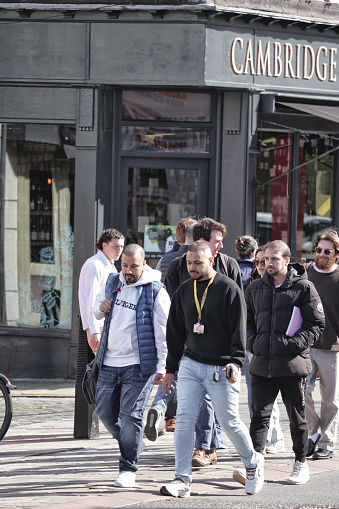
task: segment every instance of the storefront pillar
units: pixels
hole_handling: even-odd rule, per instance
[[[248,223],[248,210],[252,208],[253,204],[249,202],[248,192],[249,170],[249,150],[251,146],[253,129],[252,122],[252,99],[249,93],[241,92],[224,92],[222,155],[221,203],[220,208],[220,219],[228,228],[228,234],[224,240],[224,251],[234,257],[235,239],[240,235],[252,233],[251,227]]]
[[[76,373],[75,399],[74,438],[90,438],[98,435],[98,420],[94,411],[94,405],[88,406],[82,392],[82,378],[88,362],[90,362],[92,356],[87,343],[86,333],[82,329],[81,321],[79,317],[78,288],[80,271],[84,262],[95,253],[95,243],[98,231],[97,218],[97,120],[97,94],[95,90],[89,89],[79,89],[78,95],[77,136],[75,176],[75,200],[77,204],[75,208],[74,227],[75,236],[74,241],[73,300],[72,337],[70,349],[69,375],[72,379]]]

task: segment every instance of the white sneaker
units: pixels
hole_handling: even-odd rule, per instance
[[[274,442],[267,443],[265,449],[266,453],[272,454],[279,453],[286,453],[284,441],[285,440],[281,439]]]
[[[258,461],[257,462],[257,466],[253,468],[246,468],[246,474],[245,493],[252,495],[258,493],[262,489],[264,482],[264,456],[260,453],[257,452]]]
[[[233,480],[245,486],[246,482],[246,470],[241,468],[233,471]]]
[[[121,471],[119,475],[114,484],[115,487],[130,488],[135,486],[136,474],[135,472],[129,471]]]
[[[309,481],[310,477],[308,465],[306,461],[305,462],[295,461],[293,468],[292,473],[288,479],[286,484],[294,485],[298,485],[303,484]]]
[[[160,489],[160,493],[163,495],[167,495],[175,497],[183,498],[187,498],[190,497],[190,484],[185,482],[178,478],[175,478],[174,480],[167,484],[163,485]]]

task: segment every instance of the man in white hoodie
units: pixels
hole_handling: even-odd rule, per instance
[[[141,451],[143,434],[143,415],[149,398],[153,388],[152,381],[162,382],[164,376],[167,352],[166,339],[166,329],[170,300],[164,286],[160,281],[161,273],[146,266],[144,249],[136,244],[130,244],[123,249],[121,260],[121,271],[118,275],[110,274],[95,301],[93,311],[98,320],[108,315],[97,357],[99,372],[96,391],[96,406],[97,414],[107,429],[118,441],[120,450],[119,475],[113,486],[129,488],[135,485],[137,462]]]

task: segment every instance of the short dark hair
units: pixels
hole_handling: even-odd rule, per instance
[[[286,243],[281,240],[275,240],[270,242],[269,242],[264,246],[266,251],[266,249],[274,249],[278,250],[283,258],[287,258],[287,257],[291,258],[291,252],[289,247]]]
[[[204,240],[203,240],[194,241],[194,242],[188,246],[188,252],[193,252],[202,251],[206,252],[209,251],[212,257],[212,254],[211,249],[208,243]]]
[[[102,246],[103,242],[108,243],[113,239],[118,239],[125,240],[125,238],[122,233],[115,229],[109,228],[104,230],[103,230],[100,235],[100,236],[96,242],[95,247],[100,250],[102,251]]]
[[[185,241],[186,233],[187,229],[190,225],[194,224],[198,221],[191,216],[188,216],[188,217],[181,219],[178,223],[176,227],[177,242],[184,245]]]
[[[143,248],[143,247],[138,244],[134,243],[133,243],[125,246],[122,252],[122,255],[129,256],[134,256],[140,254],[143,261],[145,258],[145,252]]]
[[[337,228],[333,227],[326,230],[318,235],[315,241],[315,249],[318,245],[319,241],[324,240],[333,242],[336,254],[339,254],[339,237],[338,233]]]
[[[198,221],[198,222],[193,228],[193,240],[196,241],[202,239],[208,242],[210,241],[212,231],[217,231],[222,233],[223,237],[225,237],[227,233],[227,230],[225,225],[216,221],[211,218],[205,217]]]
[[[243,235],[245,236],[239,236],[236,240],[235,242],[237,255],[241,258],[248,258],[258,247],[258,245],[256,241],[253,237],[248,235]]]
[[[266,244],[260,246],[256,249],[255,254],[256,257],[258,253],[261,252],[265,252],[266,246]]]

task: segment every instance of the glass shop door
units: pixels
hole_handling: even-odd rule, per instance
[[[124,175],[125,189],[127,196],[127,212],[123,229],[126,233],[126,243],[138,243],[145,249],[147,262],[154,267],[161,256],[172,249],[176,239],[176,226],[180,219],[190,216],[202,216],[207,215],[208,192],[208,160],[202,160],[168,159],[170,160],[147,158],[124,158],[122,162],[122,175]]]

